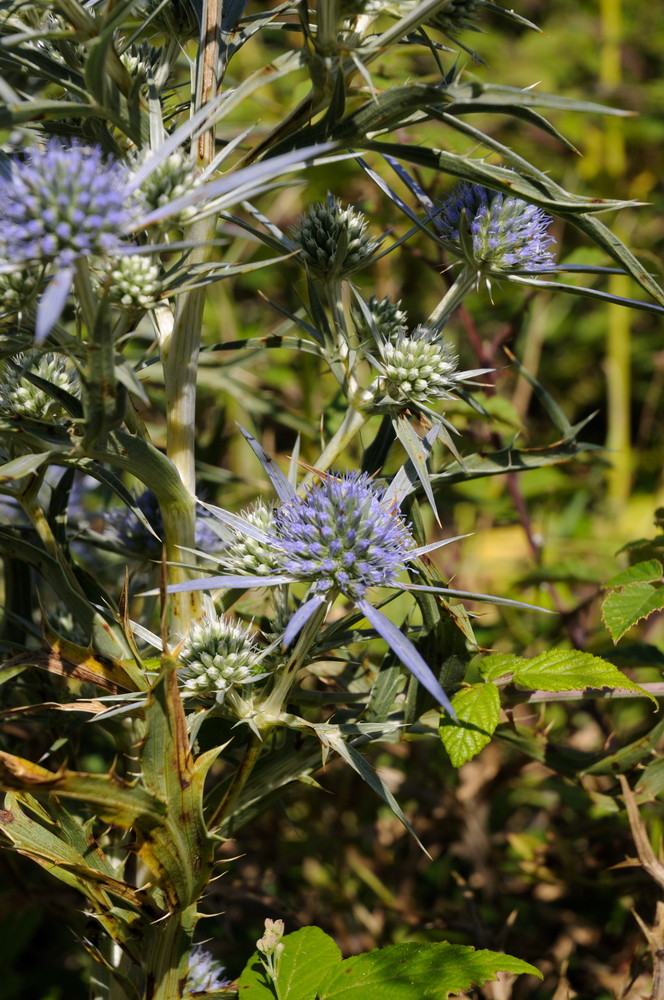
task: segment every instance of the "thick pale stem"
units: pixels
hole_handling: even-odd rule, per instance
[[[477,285],[478,275],[476,269],[468,267],[464,267],[429,317],[427,321],[427,325],[441,330],[456,308],[460,305],[467,294]]]
[[[161,505],[166,547],[166,557],[169,563],[185,561],[191,562],[193,558],[185,549],[195,547],[195,445],[196,439],[195,418],[198,364],[206,289],[195,289],[180,296],[172,330],[161,342],[161,355],[164,374],[167,426],[167,454],[177,469],[190,498],[187,504]],[[173,594],[172,613],[172,628],[179,633],[186,632],[191,620],[202,613],[200,593]],[[215,220],[205,219],[194,224],[187,236],[195,243],[190,258],[192,265],[209,259],[211,249],[207,244],[214,232]],[[169,583],[178,583],[192,578],[192,571],[172,564],[169,570]]]
[[[346,412],[341,424],[315,463],[315,468],[322,473],[329,468],[343,452],[355,436],[368,421],[369,415],[357,409],[351,405]],[[310,473],[303,481],[302,487],[306,488],[314,480],[314,474]]]

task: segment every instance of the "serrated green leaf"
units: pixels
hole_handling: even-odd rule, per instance
[[[533,690],[558,691],[582,690],[587,688],[598,689],[604,688],[637,691],[647,697],[651,697],[645,690],[631,680],[611,663],[597,656],[577,650],[553,649],[531,659],[505,654],[495,654],[484,658],[479,665],[480,671],[487,681],[511,674],[514,683]]]
[[[654,559],[645,561],[635,563],[626,570],[620,572],[611,577],[607,582],[605,586],[608,588],[616,588],[635,583],[650,583],[662,580],[663,568],[661,561]]]
[[[459,691],[452,700],[452,704],[457,714],[458,724],[454,725],[448,717],[442,717],[439,732],[444,746],[454,767],[459,767],[479,753],[489,742],[498,722],[500,707],[499,691],[494,683],[480,683]]]
[[[664,607],[664,587],[660,586],[656,587],[648,583],[635,583],[626,586],[621,590],[610,593],[602,604],[602,618],[615,644],[635,623]]]
[[[532,690],[541,689],[549,691],[565,691],[589,688],[598,689],[604,688],[637,691],[648,697],[652,697],[612,664],[592,654],[578,650],[552,649],[532,659],[515,659],[513,682]]]
[[[508,674],[512,674],[519,663],[526,662],[523,658],[508,654],[492,654],[485,657],[480,661],[479,666],[480,672],[486,681],[493,681]]]
[[[471,947],[444,943],[426,944],[407,943],[390,946],[348,959],[340,963],[320,984],[317,995],[318,1000],[362,1000],[380,996],[381,1000],[447,1000],[448,993],[468,990],[473,984],[482,984],[495,978],[498,972],[503,971],[518,974],[532,974],[541,978],[541,973],[535,967],[514,957],[486,950],[476,951]]]
[[[334,940],[317,927],[311,926],[300,929],[283,937],[284,949],[280,959],[278,981],[279,996],[293,1000],[309,1000],[316,995],[317,988],[325,975],[341,962],[341,952]],[[241,974],[238,985],[238,996],[244,1000],[274,1000],[274,991],[268,983],[264,968],[256,951]]]

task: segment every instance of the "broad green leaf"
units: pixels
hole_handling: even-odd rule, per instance
[[[602,604],[602,618],[615,644],[635,623],[664,607],[664,587],[660,586],[656,587],[649,583],[634,583],[626,586],[622,589],[609,594]]]
[[[459,691],[452,700],[452,704],[457,714],[458,724],[454,725],[448,717],[442,717],[439,729],[441,739],[453,765],[459,767],[479,753],[489,742],[498,722],[500,710],[500,701],[498,688],[492,683],[480,683]]]
[[[521,662],[521,658],[516,657],[511,654],[492,654],[481,659],[479,663],[479,670],[486,681],[493,681],[506,675],[512,674],[515,669],[515,661]]]
[[[655,559],[634,563],[626,570],[620,572],[609,579],[605,586],[608,588],[616,588],[635,583],[650,583],[662,580],[663,570],[662,562]]]
[[[649,697],[647,693],[612,664],[594,655],[577,650],[553,649],[531,659],[508,655],[493,655],[484,659],[480,665],[481,672],[488,681],[510,673],[514,683],[533,690],[558,691],[582,690],[587,688],[637,691]]]
[[[391,946],[344,960],[322,980],[317,993],[318,1000],[366,1000],[380,997],[380,1000],[447,1000],[448,994],[468,990],[473,985],[493,980],[500,971],[518,974],[531,974],[541,978],[541,974],[535,967],[514,957],[486,950],[476,951],[471,947],[444,943],[428,944],[406,943]]]
[[[341,953],[334,940],[317,927],[308,926],[283,937],[284,948],[279,965],[278,988],[280,996],[289,1000],[311,1000],[316,996],[318,987],[324,976],[341,962]],[[244,1000],[274,1000],[274,991],[268,983],[264,968],[256,951],[241,974],[238,985],[238,996]]]
[[[589,688],[598,689],[606,688],[639,691],[649,698],[647,693],[612,664],[594,655],[577,650],[552,649],[533,659],[515,658],[514,683],[532,689],[541,689],[549,691],[563,691]]]

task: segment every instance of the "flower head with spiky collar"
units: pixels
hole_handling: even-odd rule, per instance
[[[317,613],[330,607],[339,594],[343,594],[364,616],[415,677],[453,717],[454,712],[436,677],[409,639],[367,598],[372,587],[390,587],[402,590],[420,590],[520,607],[520,602],[399,581],[403,570],[420,556],[457,539],[448,539],[428,545],[417,546],[398,507],[412,486],[407,474],[398,474],[390,485],[383,488],[364,473],[317,474],[305,491],[299,495],[256,440],[245,430],[241,431],[263,465],[281,501],[274,511],[272,524],[265,530],[240,516],[206,504],[207,508],[227,527],[262,543],[274,555],[275,571],[267,575],[221,575],[169,585],[168,592],[221,588],[246,588],[308,583],[308,593],[288,622],[280,641],[288,647]],[[422,442],[423,453],[428,456],[435,436]]]
[[[2,222],[0,248],[4,257],[11,261],[57,262],[61,267],[68,267],[79,257],[86,255],[108,256],[120,248],[135,215],[128,193],[128,174],[125,166],[106,159],[98,146],[89,147],[76,142],[66,146],[58,139],[51,139],[44,147],[30,149],[22,163],[14,162],[0,184],[0,218]]]
[[[464,182],[456,187],[440,208],[436,221],[443,243],[456,255],[466,259],[469,265],[484,273],[536,272],[550,269],[555,263],[550,247],[555,242],[548,229],[552,219],[540,209],[516,197],[491,190],[479,185]]]

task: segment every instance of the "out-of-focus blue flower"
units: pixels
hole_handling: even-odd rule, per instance
[[[123,165],[105,159],[99,147],[73,143],[66,145],[54,137],[42,148],[30,148],[22,162],[10,161],[8,173],[0,183],[0,248],[7,261],[57,262],[67,268],[81,255],[109,255],[119,249],[136,213],[127,189],[128,173]]]
[[[189,996],[201,992],[221,989],[230,986],[231,980],[223,977],[224,968],[202,945],[198,944],[191,948],[189,959],[189,972],[186,987]]]
[[[160,560],[162,553],[162,541],[164,534],[163,522],[157,498],[153,491],[148,489],[134,496],[136,505],[143,514],[155,533],[151,533],[128,506],[113,507],[104,512],[104,540],[126,553],[144,559]],[[219,536],[210,525],[211,518],[206,512],[198,516],[196,524],[195,547],[207,553],[221,550],[223,543]],[[70,516],[72,513],[72,504],[70,500]]]
[[[540,209],[518,198],[488,189],[482,186],[463,182],[455,188],[441,207],[435,221],[443,242],[452,253],[463,258],[480,272],[527,272],[547,270],[553,266],[554,258],[550,248],[555,241],[549,232],[551,218]]]

